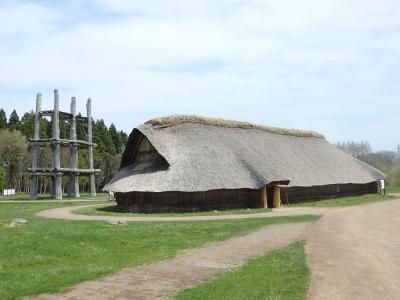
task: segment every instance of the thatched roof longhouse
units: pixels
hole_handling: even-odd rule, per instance
[[[368,183],[385,177],[381,172],[341,151],[326,141],[323,136],[315,132],[267,127],[248,123],[184,115],[160,118],[151,120],[133,130],[124,153],[120,171],[103,189],[118,192],[140,191],[157,192],[172,191],[193,192],[220,189],[238,189],[243,188],[258,189],[272,182],[290,181],[289,186],[311,186],[333,184]],[[135,161],[134,157],[139,144],[146,138],[159,154],[149,161]]]

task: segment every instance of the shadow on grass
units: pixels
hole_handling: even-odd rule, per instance
[[[171,211],[149,212],[127,211],[118,207],[117,205],[104,205],[106,206],[94,207],[88,207],[79,209],[74,211],[75,214],[90,215],[122,215],[120,214],[135,216],[192,216],[217,215],[240,214],[248,214],[270,212],[272,209],[262,208],[238,208],[219,210],[190,211]]]
[[[113,205],[111,206],[98,207],[94,209],[97,211],[102,212],[119,213],[133,213],[135,212],[126,211],[121,209],[116,205]]]
[[[100,212],[111,213],[118,213],[148,215],[156,215],[154,214],[161,215],[182,214],[191,214],[206,213],[210,214],[221,213],[232,211],[232,209],[210,210],[187,211],[172,210],[164,211],[153,211],[149,212],[143,211],[130,211],[119,208],[117,205],[113,205],[109,206],[104,206],[95,208],[93,209]],[[233,211],[239,210],[243,210],[241,209],[233,209]]]

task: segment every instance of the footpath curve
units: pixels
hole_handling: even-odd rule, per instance
[[[298,207],[274,209],[270,212],[249,214],[216,215],[204,216],[181,216],[159,217],[135,216],[116,216],[86,215],[74,214],[73,211],[84,208],[99,206],[104,206],[104,204],[86,205],[62,207],[45,210],[37,212],[36,215],[41,217],[53,219],[59,219],[77,221],[97,221],[120,222],[157,222],[164,221],[168,222],[185,221],[200,221],[231,220],[242,219],[261,218],[283,216],[308,215],[323,215],[327,210],[336,210],[341,208],[324,208]]]

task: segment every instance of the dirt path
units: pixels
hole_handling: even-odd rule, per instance
[[[275,209],[270,212],[250,214],[221,215],[201,216],[152,217],[142,216],[118,216],[86,215],[74,214],[73,211],[83,208],[98,206],[104,206],[104,204],[99,205],[90,205],[72,206],[56,208],[40,211],[36,215],[47,218],[68,220],[91,221],[127,222],[125,221],[134,222],[153,222],[166,221],[170,222],[183,221],[199,221],[222,220],[247,219],[254,218],[260,218],[282,216],[305,215],[322,215],[328,208],[315,208],[299,207]],[[330,208],[331,210],[337,208]]]
[[[305,230],[312,223],[292,223],[290,224],[271,225],[245,235],[233,238],[226,241],[213,243],[202,248],[185,252],[175,258],[137,267],[129,268],[120,271],[115,274],[96,280],[84,282],[75,286],[65,294],[41,295],[27,299],[86,299],[155,299],[164,297],[179,290],[197,285],[202,281],[210,278],[216,274],[244,264],[248,259],[263,255],[267,252],[281,248],[301,238]]]
[[[306,231],[306,249],[308,262],[312,275],[309,293],[310,299],[350,299],[354,300],[361,299],[400,299],[400,200],[395,200],[344,208],[340,210],[327,211],[322,218]]]

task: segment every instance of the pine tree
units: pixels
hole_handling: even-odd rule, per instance
[[[122,131],[123,130],[119,131],[119,134],[122,147],[121,148],[121,155],[122,153],[123,152],[128,141],[128,135],[124,132]]]
[[[64,139],[69,139],[70,137],[70,129],[69,122],[67,122],[63,120],[61,120],[60,123],[60,137]]]
[[[47,119],[43,118],[42,118],[40,122],[40,137],[43,138],[50,138],[52,136],[50,131],[50,136],[48,130],[51,129],[51,126],[49,126],[49,122],[50,123]]]
[[[27,113],[25,113],[21,119],[20,129],[23,135],[25,135],[25,137],[29,139],[34,137],[34,131],[35,119],[35,115],[32,110],[31,112]]]
[[[111,136],[107,127],[105,124],[103,119],[101,119],[93,123],[93,142],[97,144],[97,148],[99,152],[114,154],[116,153],[114,145]]]
[[[122,152],[122,142],[121,137],[118,132],[114,124],[112,122],[109,129],[109,133],[110,135],[115,148],[116,153],[118,154]]]
[[[8,128],[18,130],[20,129],[20,120],[18,115],[15,109],[14,109],[10,115],[8,124]]]
[[[0,129],[5,129],[7,126],[7,117],[5,111],[2,109],[0,109]]]
[[[87,141],[87,129],[86,125],[80,122],[78,122],[76,128],[78,141],[79,140]],[[81,116],[80,112],[77,116]]]

